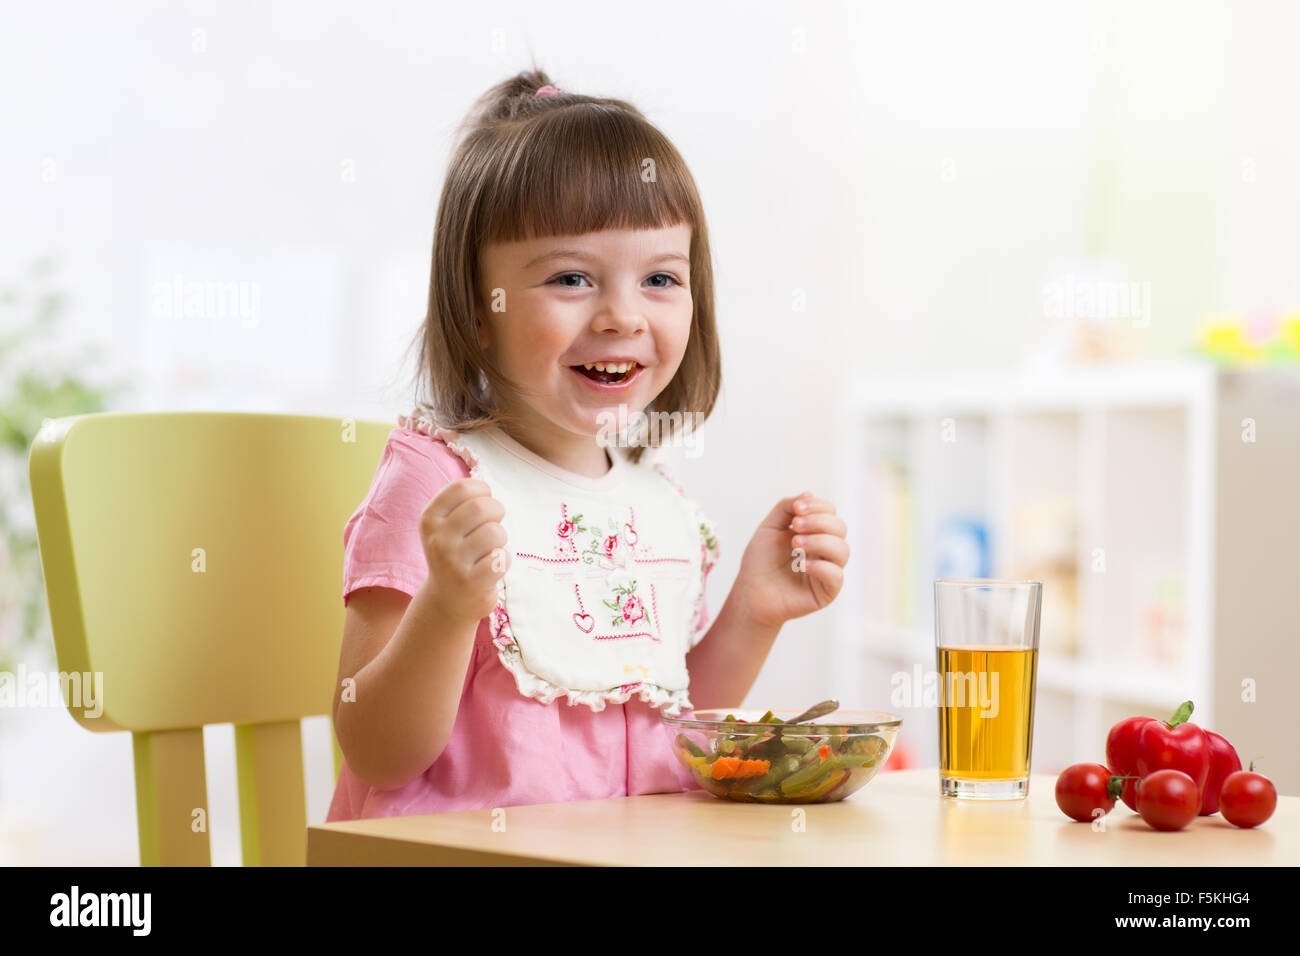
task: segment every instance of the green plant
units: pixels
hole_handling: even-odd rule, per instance
[[[49,256],[36,260],[20,278],[0,286],[0,404],[0,670],[11,672],[29,647],[40,646],[53,660],[53,647],[28,476],[28,454],[44,420],[103,411],[109,402],[128,387],[123,383],[93,384],[81,373],[95,366],[101,350],[93,346],[71,355],[55,336],[66,308],[66,295],[58,288],[55,259]],[[59,349],[57,360],[52,360],[56,344]]]

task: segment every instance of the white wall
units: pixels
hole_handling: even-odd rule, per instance
[[[725,360],[723,401],[706,433],[707,454],[680,463],[688,489],[721,525],[723,557],[709,592],[719,608],[752,528],[779,497],[808,488],[829,495],[832,394],[844,376],[1012,367],[1041,327],[1044,279],[1101,264],[1153,285],[1153,321],[1139,344],[1152,355],[1184,349],[1204,315],[1223,309],[1300,304],[1297,92],[1292,46],[1300,11],[1284,3],[817,3],[665,3],[649,7],[600,4],[61,3],[9,7],[0,34],[0,183],[0,263],[10,276],[42,252],[58,253],[73,305],[67,347],[97,340],[110,349],[108,367],[138,384],[133,407],[282,409],[389,419],[405,406],[398,352],[423,314],[433,216],[453,127],[477,93],[537,57],[561,87],[630,98],[672,137],[695,170],[710,221]],[[94,812],[75,800],[52,805],[73,860],[77,834],[99,832],[105,859],[135,853],[128,742],[84,735],[66,719],[65,733],[0,731],[6,754],[0,801],[39,809],[53,787],[98,774]],[[264,294],[256,326],[183,327],[157,319],[150,293],[178,271],[189,279],[258,282]],[[814,680],[828,613],[789,625],[750,699],[798,706],[825,696]],[[232,760],[208,779],[233,795]],[[219,839],[217,862],[236,859]]]

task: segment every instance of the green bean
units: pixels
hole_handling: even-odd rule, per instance
[[[726,727],[719,731],[717,748],[728,754],[734,753],[738,749],[743,751],[756,735],[762,736],[755,731],[750,729],[747,723],[743,728],[740,722],[735,720],[734,716],[729,714],[726,719],[732,726]],[[727,742],[728,746],[722,747],[723,741]]]
[[[841,775],[844,771],[828,760],[825,764],[818,768],[818,773],[814,776],[801,782],[797,785],[787,788],[783,780],[781,788],[784,797],[798,800],[807,796],[813,791],[825,784],[831,777]]]
[[[872,756],[859,754],[833,754],[826,759],[806,763],[797,771],[781,781],[781,790],[787,795],[792,795],[831,771],[875,766],[876,758]]]
[[[853,770],[844,770],[841,776],[830,787],[825,785],[831,781],[825,779],[816,787],[804,792],[801,796],[813,802],[822,802],[827,800],[829,796],[851,779]]]
[[[748,755],[758,757],[769,757],[782,756],[788,752],[784,738],[773,735],[756,735],[747,740],[743,745]]]
[[[810,764],[805,768],[811,775],[806,774],[803,782],[788,787],[784,784],[790,775],[775,781],[771,769],[764,777],[746,782],[751,785],[744,788],[743,793],[757,801],[764,802],[801,802],[816,793],[815,799],[820,800],[852,781],[854,773],[867,773],[874,777],[874,758],[863,755],[835,755],[817,764]],[[840,775],[838,783],[818,794],[818,790],[825,787],[831,777]]]
[[[815,763],[824,758],[821,755],[822,748],[827,745],[817,741],[811,741],[808,747],[800,754],[801,760],[801,766],[806,766],[810,763]]]
[[[780,785],[783,792],[787,795],[800,788],[806,783],[815,779],[828,769],[829,759],[822,759],[816,750],[810,750],[811,757],[807,755],[801,760],[799,769],[782,780]]]
[[[883,738],[873,735],[864,735],[849,738],[844,748],[846,752],[864,754],[877,757],[887,749],[887,744]]]
[[[798,758],[791,756],[771,760],[767,773],[745,781],[735,788],[743,792],[754,793],[761,791],[773,786],[786,776],[798,769]]]
[[[828,761],[843,769],[855,770],[875,767],[878,758],[869,755],[855,754],[839,754],[831,757]]]
[[[843,767],[833,760],[828,760],[825,771],[797,788],[793,788],[788,791],[782,790],[789,799],[804,800],[810,798],[819,798],[832,791],[845,782],[852,774],[852,769]],[[832,780],[836,781],[833,786],[827,786]]]
[[[738,751],[745,752],[750,747],[761,741],[764,732],[736,726],[720,733],[719,740],[719,749],[728,754]],[[758,723],[763,723],[772,715],[770,710]],[[728,746],[723,746],[723,741],[727,742]],[[731,720],[731,714],[727,718]]]
[[[740,746],[746,753],[761,756],[778,756],[786,752],[805,752],[812,743],[807,737],[794,736],[786,737],[779,728],[770,734],[757,733],[739,740]],[[779,718],[773,718],[774,722],[782,723]],[[763,723],[773,721],[759,721]]]
[[[781,739],[787,751],[788,752],[802,754],[807,752],[813,745],[813,741],[806,737],[798,736],[789,736],[783,735]]]
[[[705,756],[704,750],[697,745],[690,737],[683,733],[679,733],[676,738],[676,742],[678,747],[686,751],[692,756],[697,757],[701,757]]]

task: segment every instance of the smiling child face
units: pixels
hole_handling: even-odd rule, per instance
[[[576,471],[603,472],[603,454],[593,440],[607,421],[602,412],[617,417],[622,404],[628,416],[644,409],[671,381],[687,348],[692,316],[689,264],[691,226],[682,224],[662,229],[605,231],[485,245],[480,251],[480,341],[503,375],[531,394],[517,410],[527,424],[527,439],[515,437],[541,454]],[[585,364],[614,364],[612,371],[584,370]]]

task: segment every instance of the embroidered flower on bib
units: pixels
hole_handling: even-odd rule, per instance
[[[607,517],[602,528],[599,522],[589,525],[584,523],[584,515],[580,513],[569,514],[569,503],[561,503],[562,516],[555,528],[557,557],[578,556],[587,564],[594,564],[607,570],[615,568],[627,568],[635,558],[638,535],[631,521],[621,522],[612,516]]]
[[[398,422],[444,442],[505,507],[504,526],[512,561],[497,583],[498,601],[486,622],[500,662],[513,676],[520,693],[545,704],[561,697],[599,712],[609,703],[623,703],[633,696],[672,715],[691,706],[685,656],[699,630],[704,571],[717,557],[712,525],[661,468],[631,462],[614,451],[609,474],[594,479],[562,471],[494,427],[462,434],[408,418]]]
[[[639,596],[632,594],[627,596],[620,601],[619,606],[624,622],[630,624],[634,624],[640,621],[644,616],[644,609]]]
[[[614,612],[611,621],[611,626],[632,625],[640,623],[645,617],[644,607],[640,598],[636,593],[636,583],[633,579],[628,585],[614,587],[613,590],[617,596],[614,600],[604,599],[603,603]]]

